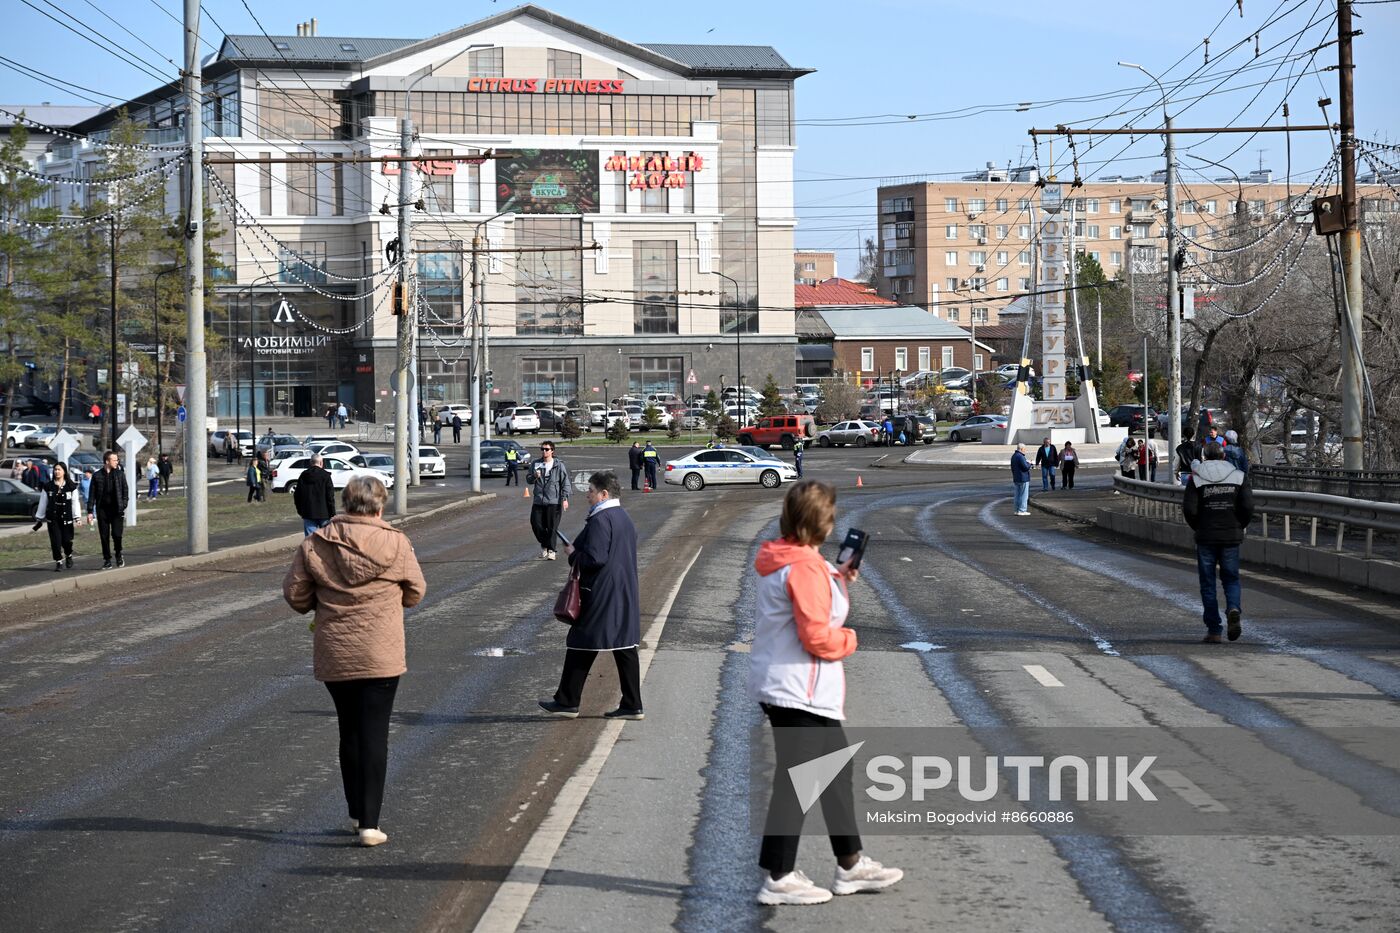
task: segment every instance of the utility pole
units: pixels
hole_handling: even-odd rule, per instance
[[[410,409],[410,389],[413,379],[411,350],[416,310],[408,292],[408,272],[411,262],[411,222],[413,170],[411,164],[405,162],[400,173],[398,228],[399,252],[399,267],[396,279],[402,306],[394,309],[397,314],[397,367],[395,372],[394,487],[393,504],[395,515],[408,514],[408,488],[413,478],[410,460],[411,421],[415,414]],[[410,155],[412,143],[412,120],[406,113],[400,120],[400,152],[403,157]]]
[[[191,555],[208,552],[208,458],[204,455],[206,446],[207,384],[204,338],[204,274],[202,90],[202,66],[199,52],[200,0],[184,0],[184,81],[186,142],[189,148],[188,171],[189,214],[186,218],[186,309],[187,315],[185,451],[187,495],[187,550]]]
[[[1364,469],[1364,451],[1362,414],[1363,340],[1363,295],[1361,275],[1361,250],[1360,213],[1356,188],[1356,148],[1354,106],[1354,77],[1352,0],[1338,0],[1338,18],[1341,188],[1345,226],[1341,239],[1345,329],[1341,341],[1342,450],[1344,470],[1360,470]]]
[[[471,380],[470,395],[471,417],[470,432],[471,488],[473,492],[481,492],[480,447],[481,436],[480,432],[482,416],[480,392],[481,388],[480,361],[478,353],[478,330],[480,322],[482,288],[479,261],[481,246],[481,237],[478,229],[472,239],[470,336]]]
[[[1168,388],[1168,451],[1175,451],[1181,442],[1182,420],[1180,416],[1182,368],[1181,331],[1182,327],[1178,278],[1179,271],[1177,241],[1175,181],[1176,174],[1173,127],[1171,115],[1166,112],[1166,101],[1164,92],[1166,179],[1167,257],[1167,307],[1170,354]],[[1147,408],[1145,402],[1144,413],[1145,440],[1150,437],[1147,421]],[[1146,383],[1146,349],[1144,355],[1144,383]]]
[[[118,281],[116,240],[117,236],[116,213],[109,220],[109,249],[111,313],[109,324],[110,354],[109,387],[109,408],[110,414],[107,423],[109,429],[106,446],[108,450],[116,449],[116,421],[118,409],[118,384],[119,362],[117,352],[117,319]]]

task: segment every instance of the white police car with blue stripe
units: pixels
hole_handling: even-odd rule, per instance
[[[665,470],[665,483],[681,485],[693,492],[711,484],[740,483],[756,483],[766,488],[779,488],[784,481],[793,481],[798,478],[795,468],[767,451],[752,446],[732,446],[702,450],[668,461]]]

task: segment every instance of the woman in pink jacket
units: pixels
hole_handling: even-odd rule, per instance
[[[843,732],[845,683],[841,660],[856,651],[856,633],[844,626],[849,607],[847,585],[859,572],[847,564],[838,569],[824,559],[818,549],[834,529],[836,492],[830,484],[807,480],[796,483],[786,496],[780,521],[781,539],[763,543],[757,556],[756,618],[749,679],[750,692],[759,702],[774,729],[776,760],[773,789],[759,863],[766,873],[757,902],[770,906],[819,904],[841,895],[886,888],[902,879],[903,871],[886,867],[862,854],[855,822],[851,762],[821,795],[822,809],[837,864],[831,889],[821,888],[795,867],[803,814],[787,769],[848,746]]]

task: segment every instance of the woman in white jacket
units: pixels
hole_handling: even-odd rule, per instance
[[[796,483],[786,496],[780,521],[781,539],[763,543],[757,555],[756,619],[748,686],[773,726],[776,755],[773,790],[758,864],[766,873],[757,901],[769,906],[819,904],[839,895],[886,888],[903,878],[901,869],[887,868],[862,854],[852,799],[852,763],[822,793],[822,809],[838,864],[831,889],[821,888],[795,867],[803,814],[787,769],[848,746],[843,732],[845,683],[842,659],[856,651],[856,632],[844,626],[849,607],[847,586],[859,573],[848,565],[837,568],[825,560],[817,550],[834,528],[836,491],[830,484],[807,480]]]
[[[75,525],[81,522],[82,506],[78,483],[69,477],[66,463],[55,463],[52,481],[41,488],[33,529],[37,531],[47,522],[52,555],[55,562],[55,572],[60,572],[66,567],[73,568],[73,546]]]

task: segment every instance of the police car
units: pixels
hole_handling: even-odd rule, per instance
[[[701,490],[706,484],[743,483],[757,483],[766,488],[778,488],[785,481],[795,481],[798,477],[793,466],[756,447],[737,446],[702,450],[667,462],[665,470],[665,483],[682,485],[690,491]]]

